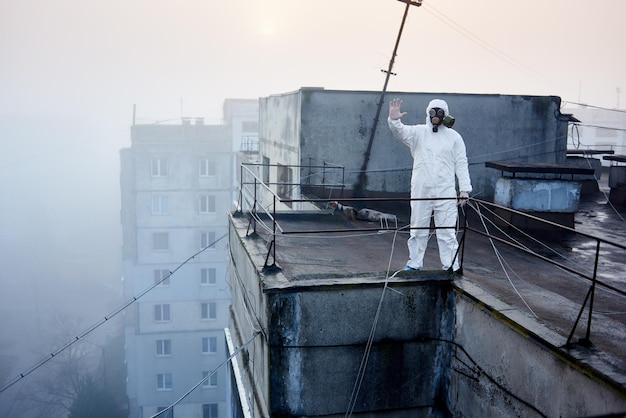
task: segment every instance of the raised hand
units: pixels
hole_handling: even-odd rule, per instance
[[[393,120],[396,120],[401,118],[407,114],[407,112],[401,112],[402,100],[396,98],[396,99],[391,100],[389,103],[389,118]]]

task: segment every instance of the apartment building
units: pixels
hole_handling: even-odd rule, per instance
[[[240,144],[243,133],[251,137],[258,115],[253,111],[256,101],[240,101],[224,104],[230,111],[223,125],[205,125],[203,119],[183,119],[180,124],[131,126],[131,147],[121,150],[121,174],[123,245],[123,286],[125,299],[138,298],[125,312],[125,350],[130,418],[150,417],[162,411],[162,416],[230,417],[228,374],[221,364],[225,361],[224,330],[228,323],[228,309],[231,298],[227,281],[227,213],[232,207],[234,162],[233,144]]]

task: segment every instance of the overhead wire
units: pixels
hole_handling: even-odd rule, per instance
[[[267,335],[265,331],[257,314],[252,307],[253,305],[250,301],[248,295],[251,291],[247,289],[240,274],[233,256],[231,252],[231,262],[234,267],[233,271],[238,282],[243,292],[240,293],[242,298],[243,305],[248,322],[252,329],[256,332],[261,332],[266,339]],[[252,308],[252,313],[248,310]],[[256,321],[256,325],[252,323]],[[255,321],[252,320],[253,317]]]
[[[97,329],[122,312],[141,298],[168,279],[189,262],[202,253],[210,248],[214,248],[215,244],[228,236],[228,234],[226,234],[190,256],[162,278],[138,294],[127,301],[108,315],[104,316],[104,318],[89,327],[84,331],[80,333],[67,343],[53,351],[47,356],[37,362],[4,385],[0,389],[0,394],[8,389],[26,377],[40,368],[51,360],[71,347],[76,343],[80,341]]]
[[[389,280],[397,275],[400,271],[396,271],[393,275],[389,276],[389,272],[391,267],[391,261],[394,250],[396,234],[394,235],[385,283],[381,294],[365,349],[350,398],[348,407],[345,416],[349,418],[353,414],[365,373],[372,349],[375,333],[380,317],[380,313],[386,289],[395,290],[388,286]],[[453,341],[442,339],[438,341],[443,341],[454,345],[462,350],[478,370],[480,374],[484,375],[495,384],[503,391],[528,407],[539,413],[542,416],[546,416],[542,412],[533,405],[514,394],[495,379],[488,375],[469,354],[463,346]],[[530,307],[527,305],[531,312],[536,316]]]
[[[616,215],[620,218],[622,222],[626,223],[626,220],[617,209],[611,201],[609,197],[606,193],[602,188],[598,188],[603,195],[607,204],[608,204]],[[590,157],[586,156],[585,155],[585,159],[587,163],[589,168],[593,169],[593,166],[592,166]],[[599,184],[600,180],[596,175],[594,170],[593,176],[596,182]]]
[[[251,343],[260,333],[260,331],[254,332],[252,336],[241,346],[235,350],[232,354],[223,361],[212,371],[195,384],[189,389],[179,398],[167,407],[155,414],[150,417],[153,418],[159,417],[173,409],[177,405],[181,402],[188,396],[196,389],[210,378],[235,357]]]
[[[476,204],[477,207],[482,207],[492,215],[502,222],[505,223],[508,228],[511,228],[526,238],[538,244],[552,253],[580,267],[585,267],[585,266],[567,257],[563,254],[536,238],[527,233],[512,223],[508,221],[494,211],[490,209],[485,205],[478,202]],[[478,213],[482,220],[486,220],[512,242],[530,252],[535,252],[520,241],[514,238],[497,225],[492,220],[487,217],[482,215],[482,213]]]
[[[548,144],[556,142],[562,138],[560,137],[555,137],[553,138],[547,139],[533,143],[505,149],[500,151],[496,151],[488,153],[476,155],[472,155],[471,157],[468,157],[468,163],[470,165],[482,164],[490,159],[484,157],[491,157],[496,155],[505,154],[540,146],[544,146]],[[514,157],[507,158],[506,160],[510,160],[530,157],[535,156],[551,154],[553,152],[544,152],[532,154],[517,155]],[[469,162],[471,160],[482,159],[484,158],[486,159],[474,162]]]
[[[576,123],[572,123],[574,124],[571,124],[571,131],[572,145],[576,148],[574,149],[579,149],[580,145],[581,145],[580,138],[580,132],[578,128],[580,126]],[[574,140],[574,131],[575,129],[576,136],[576,140]]]
[[[626,128],[621,128],[605,126],[592,124],[578,123],[576,125],[584,127],[587,127],[599,129],[616,131],[621,132],[626,132]]]
[[[506,261],[495,245],[492,240],[492,245],[494,248],[494,252],[497,256],[503,270],[512,286],[514,290],[530,311],[534,315],[536,316],[536,314],[529,305],[523,297],[512,281],[507,270],[507,268],[518,277],[519,277]],[[569,259],[563,255],[557,252],[552,248],[537,240],[534,240],[554,252],[561,257],[567,260]],[[538,143],[536,144],[532,144],[518,148],[521,149],[530,147],[540,144]],[[479,214],[483,223],[485,218],[480,214],[480,210],[477,208],[475,208]],[[327,236],[321,236],[317,238],[325,239],[330,238]],[[335,236],[335,238],[341,238],[347,236]],[[307,236],[307,240],[311,238],[310,236]],[[483,226],[487,229],[486,225]],[[305,238],[304,234],[302,237]]]
[[[374,319],[366,345],[365,351],[359,369],[346,414],[346,417],[350,416],[354,410],[359,392],[365,373],[370,354],[384,296],[388,285],[389,275],[387,274],[384,286],[379,301]],[[450,26],[450,22],[455,25],[454,29],[478,43],[482,47],[493,53],[513,65],[532,75],[537,76],[537,73],[495,48],[481,40],[471,32],[457,24],[430,5],[429,8],[431,8],[441,16],[435,16]],[[504,264],[511,268],[506,262],[491,239],[491,244],[504,272],[511,285],[520,298],[534,316],[538,317],[522,296],[513,283]],[[409,171],[410,167],[400,168],[374,170],[366,170],[369,172]],[[504,151],[502,152],[510,152],[539,145],[545,145],[547,141],[543,141],[540,143],[527,145],[517,148]],[[480,213],[480,209],[478,207],[474,209],[478,212],[484,227],[487,231],[487,227]],[[472,157],[477,158],[492,156],[499,153],[492,153]],[[546,416],[533,406],[525,402],[523,402],[543,416]],[[398,231],[396,230],[394,237],[394,244]],[[495,379],[491,380],[502,388]],[[556,138],[551,141],[556,141],[561,138]],[[476,162],[472,164],[479,164],[483,162]],[[328,193],[330,198],[331,192]],[[461,347],[464,352],[466,350]],[[392,277],[399,272],[396,272]]]
[[[581,144],[580,139],[580,133],[578,129],[579,126],[589,126],[598,128],[599,126],[591,125],[585,125],[577,123],[572,124],[572,132],[571,136],[572,140],[572,145],[577,149],[579,149]],[[605,191],[600,188],[600,191],[603,195],[607,204],[611,207],[613,211],[622,221],[626,223],[626,220],[617,209],[613,204],[610,199],[607,195]],[[591,157],[587,155],[583,155],[586,161],[589,168],[593,169],[594,168],[591,163]],[[603,129],[613,129],[622,131],[626,131],[626,129],[610,128],[606,127],[599,127]],[[593,178],[594,176],[595,181],[599,183],[600,179],[596,175],[594,170]],[[576,134],[577,142],[574,141],[574,127],[576,130]]]
[[[489,240],[495,255],[507,279],[514,291],[518,296],[523,303],[536,319],[538,316],[526,301],[512,281],[504,265],[502,255],[495,245],[493,239],[489,235]],[[475,210],[477,214],[478,214],[484,229],[488,232],[488,229],[480,212],[480,209],[477,204],[476,207],[471,206],[471,202],[467,202],[469,203],[471,208]]]
[[[392,244],[387,271],[384,284],[374,318],[366,344],[365,351],[362,358],[357,375],[349,401],[345,416],[346,418],[352,416],[358,397],[370,356],[376,330],[380,316],[381,311],[386,289],[388,288],[389,280],[396,276],[401,270],[397,271],[390,276],[389,275],[392,260],[395,247],[395,242],[397,235],[395,232]]]
[[[354,409],[359,390],[363,380],[364,372],[368,362],[376,327],[379,319],[380,308],[384,297],[384,292],[387,287],[387,278],[383,289],[370,334],[366,345],[366,349],[363,357],[355,385],[350,400],[350,404],[346,416],[350,415]],[[509,264],[504,259],[492,240],[492,246],[504,272],[511,285],[520,298],[534,316],[537,317],[537,315],[525,300],[512,281],[507,271],[507,268],[515,273]],[[509,150],[501,151],[504,152],[509,152],[521,149],[526,149],[534,146],[545,145],[547,141],[543,141],[539,143],[527,145]],[[397,171],[404,170],[409,171],[410,167],[400,168],[373,170],[368,170],[368,172]],[[490,156],[498,153],[492,153],[479,156],[475,156],[474,158]],[[554,142],[561,138],[550,140]],[[477,209],[480,215],[480,208]],[[358,170],[352,170],[351,172],[355,172]],[[327,237],[319,237],[322,238],[329,238]],[[483,226],[487,229],[486,225]],[[307,238],[311,238],[309,235]],[[330,191],[329,196],[330,199]]]
[[[535,78],[551,84],[557,84],[554,80],[549,79],[541,74],[502,51],[496,47],[483,40],[478,36],[449,17],[429,3],[424,3],[424,10],[425,10],[439,20],[454,30],[475,43],[482,48],[510,65]]]
[[[603,110],[621,113],[626,113],[626,110],[620,109],[610,108],[597,106],[586,104],[568,101],[563,101],[561,106],[562,108],[568,104],[571,104],[580,106],[584,108],[585,107],[593,108]]]
[[[455,347],[459,348],[468,359],[472,363],[476,369],[478,376],[484,376],[497,387],[502,391],[537,413],[542,417],[546,417],[548,416],[528,401],[515,394],[502,383],[492,376],[483,368],[479,364],[469,353],[465,347],[457,342],[452,340],[442,339],[433,339],[433,340],[442,342],[453,345]],[[455,352],[455,356],[458,360],[459,358]]]
[[[397,272],[392,276],[387,275],[381,296],[367,342],[365,350],[353,389],[347,411],[346,416],[351,416],[355,408],[359,392],[364,379],[365,373],[372,349],[376,329],[379,323],[381,306],[383,302],[386,289],[394,290],[388,287],[388,279],[394,277]],[[513,288],[534,316],[538,317],[517,289],[508,274],[507,269],[515,273],[511,267],[502,256],[502,255],[495,247],[495,252],[501,263],[501,266]],[[525,403],[535,410],[538,409],[518,398],[517,399]],[[507,389],[500,385],[497,385],[503,390],[510,393]],[[395,230],[395,234],[399,232]],[[395,242],[395,235],[394,236],[394,244]],[[392,251],[393,254],[393,246]]]
[[[486,220],[513,243],[532,254],[537,252],[512,237],[499,227],[479,210],[482,207],[509,227],[518,232],[527,238],[543,247],[572,265],[582,269],[589,266],[569,257],[523,231],[507,220],[498,215],[483,204],[476,202],[476,206],[478,210],[475,209],[484,226],[485,219]],[[505,259],[501,257],[501,253],[497,248],[494,252],[500,261],[521,281],[528,284],[528,283],[520,277]],[[581,283],[588,284],[586,280],[570,271],[568,271],[557,265],[555,267],[567,275]],[[625,296],[608,289],[601,286],[597,288],[616,297],[623,298]],[[528,308],[528,305],[515,286],[511,283],[515,291]],[[609,315],[613,314],[618,315],[622,312],[604,312],[604,314]],[[507,273],[507,277],[510,282],[510,278]],[[596,310],[596,313],[603,313],[601,312]],[[484,230],[490,235],[487,229]],[[492,241],[492,246],[496,246]],[[503,266],[503,271],[506,271]]]

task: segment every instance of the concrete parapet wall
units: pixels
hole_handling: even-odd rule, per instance
[[[626,166],[621,165],[619,166],[611,166],[609,169],[609,179],[608,183],[610,188],[610,194],[609,198],[611,202],[616,205],[626,205]]]
[[[456,325],[455,342],[458,346],[453,359],[450,392],[451,406],[455,417],[502,416],[549,417],[597,416],[626,411],[626,394],[607,383],[604,377],[584,364],[568,357],[564,351],[558,348],[566,339],[546,329],[532,319],[508,307],[504,303],[490,297],[465,281],[456,300]]]
[[[578,209],[580,198],[581,186],[580,182],[559,180],[513,178],[509,177],[502,177],[497,180],[495,190],[494,203],[513,209],[526,212],[544,212],[575,213]]]
[[[600,159],[596,158],[573,156],[569,156],[565,159],[567,164],[582,168],[590,168],[594,169],[594,175],[583,175],[577,174],[573,176],[573,179],[581,183],[581,194],[583,195],[598,192],[599,190],[598,182],[601,178],[602,172],[602,163]]]
[[[397,410],[413,410],[413,416],[426,415],[434,410],[444,411],[449,374],[451,346],[443,341],[452,340],[454,295],[449,280],[437,281],[426,280],[393,286],[396,291],[387,289],[377,312],[383,289],[383,285],[350,287],[340,286],[321,286],[306,291],[268,294],[269,340],[269,356],[272,388],[270,396],[273,414],[277,416],[325,416],[345,413],[350,404],[353,388],[358,387],[358,396],[352,400],[355,412],[381,412]],[[363,374],[359,376],[359,369],[367,352],[368,358]],[[376,328],[368,350],[368,342],[374,323]]]
[[[574,180],[596,180],[601,178],[602,173],[602,169],[601,160],[597,158],[584,157],[576,156],[567,156],[566,160],[566,164],[582,168],[591,168],[595,171],[593,175],[582,175],[578,174],[574,175]]]
[[[626,166],[611,166],[609,169],[609,180],[608,184],[610,188],[626,188]]]
[[[256,234],[247,234],[244,220],[231,217],[229,242],[231,254],[230,285],[233,296],[230,323],[233,349],[253,340],[238,359],[238,399],[258,417],[343,417],[347,411],[365,417],[419,417],[442,416],[466,417],[487,416],[579,416],[600,415],[626,411],[626,390],[616,367],[590,350],[577,351],[561,348],[567,338],[548,329],[533,318],[495,298],[465,278],[452,281],[453,277],[442,271],[399,272],[385,285],[385,273],[346,273],[345,266],[337,268],[336,274],[321,273],[315,268],[315,274],[291,276],[279,268],[263,268],[268,249],[264,239]]]

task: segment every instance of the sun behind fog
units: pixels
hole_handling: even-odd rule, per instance
[[[259,27],[261,35],[268,37],[271,37],[275,35],[276,31],[275,25],[271,22],[262,22]]]

